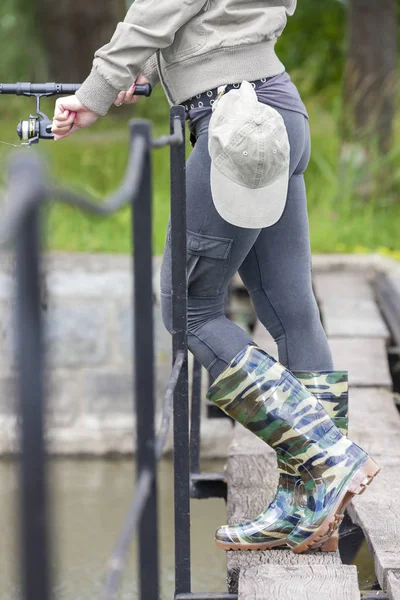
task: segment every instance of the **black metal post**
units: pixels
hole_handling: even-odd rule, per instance
[[[202,367],[199,361],[195,360],[194,359],[193,366],[192,387],[190,429],[190,457],[191,473],[200,473],[200,439],[201,417],[201,395]]]
[[[186,152],[185,142],[181,145],[171,146],[171,241],[172,263],[172,281],[173,361],[180,350],[185,353],[185,362],[182,368],[174,395],[174,483],[175,505],[175,594],[191,592],[190,527],[190,474],[189,429],[188,374],[187,349],[187,304],[186,261]],[[173,106],[170,115],[170,126],[172,134],[174,119],[180,119],[185,141],[185,110],[182,106]]]
[[[20,474],[21,499],[20,504],[20,550],[23,578],[23,600],[50,600],[50,581],[48,563],[49,550],[47,511],[46,462],[43,434],[44,424],[44,403],[42,330],[40,302],[39,254],[40,250],[39,233],[39,207],[31,207],[26,214],[18,232],[16,264],[17,290],[17,343],[19,376],[18,381],[18,390],[21,418],[22,450]],[[35,173],[30,183],[39,185],[36,193],[40,194],[41,182],[35,180]]]
[[[147,121],[136,121],[131,124],[131,137],[140,136],[146,140],[146,152],[140,193],[132,209],[134,252],[134,342],[135,404],[137,424],[137,479],[146,470],[154,474],[151,492],[148,498],[139,527],[139,552],[140,598],[144,600],[158,600],[159,596],[158,526],[157,513],[157,490],[154,422],[155,414],[154,383],[153,297],[152,284],[152,183],[151,160],[151,124]]]

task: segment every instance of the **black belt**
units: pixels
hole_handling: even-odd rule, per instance
[[[218,87],[201,93],[196,95],[181,103],[185,108],[188,115],[189,111],[195,108],[205,108],[212,107],[218,95]],[[263,78],[252,82],[250,82],[255,90],[259,88],[270,78]],[[237,89],[241,87],[241,83],[235,83],[233,84],[229,84],[227,85],[224,93],[226,93],[232,89]]]

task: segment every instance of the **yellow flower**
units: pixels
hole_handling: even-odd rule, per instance
[[[353,250],[353,253],[360,254],[365,254],[370,252],[372,251],[368,248],[364,246],[360,245],[356,245]]]

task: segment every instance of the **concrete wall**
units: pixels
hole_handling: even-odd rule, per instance
[[[130,257],[104,255],[48,254],[45,261],[45,268],[48,308],[45,313],[48,366],[47,373],[48,398],[47,403],[46,432],[50,453],[68,455],[102,455],[112,453],[129,453],[134,450],[131,352],[132,324],[132,282]],[[13,290],[14,286],[12,259],[7,255],[0,254],[0,457],[18,451],[18,423],[15,393],[16,376],[14,350]],[[385,272],[400,289],[400,263],[375,255],[328,255],[313,257],[314,273],[335,270],[349,269],[372,273]],[[162,322],[158,296],[159,292],[158,273],[161,259],[154,258],[154,320],[156,339],[157,404],[159,409],[171,368],[171,339]],[[202,417],[202,453],[208,457],[226,457],[228,444],[232,436],[232,425],[226,420],[208,420]],[[232,309],[238,323],[244,326],[243,316],[247,308],[237,298]],[[208,379],[203,376],[203,409]],[[166,452],[171,452],[172,444],[170,435]]]
[[[46,256],[45,275],[48,308],[44,313],[46,332],[46,353],[48,364],[46,379],[47,399],[46,433],[49,451],[54,454],[73,455],[102,455],[112,453],[129,453],[134,450],[132,376],[132,291],[131,262],[129,257],[101,255],[70,255],[54,254]],[[16,379],[15,351],[14,282],[12,260],[4,254],[0,259],[0,455],[12,454],[18,450],[18,419],[15,393]],[[154,258],[154,289],[155,293],[154,320],[156,343],[156,378],[157,404],[160,409],[171,368],[171,336],[163,326],[158,298],[158,274],[160,259]],[[227,421],[202,419],[202,450],[205,457],[225,457],[232,429]],[[170,436],[167,451],[172,449]]]

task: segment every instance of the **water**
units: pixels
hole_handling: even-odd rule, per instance
[[[129,506],[133,490],[134,470],[131,461],[73,460],[56,460],[51,463],[50,484],[52,505],[53,541],[51,555],[51,563],[53,571],[53,598],[57,600],[89,600],[100,599],[105,569]],[[226,522],[226,509],[224,500],[191,500],[192,516],[192,587],[194,592],[207,592],[226,591],[226,564],[225,553],[214,546],[213,537],[215,529]],[[21,600],[20,592],[16,542],[17,515],[16,511],[18,484],[15,463],[0,461],[0,600]],[[171,461],[162,461],[159,466],[159,499],[161,574],[162,600],[172,600],[174,589],[173,504],[173,473]],[[360,589],[370,591],[375,581],[373,562],[364,541],[355,561],[358,570]],[[134,544],[124,576],[119,599],[124,600],[138,599],[137,588],[136,549]],[[221,471],[224,465],[221,461],[203,461],[202,470]]]
[[[92,600],[100,598],[106,565],[120,530],[132,497],[134,476],[132,463],[128,461],[103,461],[91,460],[83,461],[57,460],[52,463],[50,474],[53,528],[55,535],[53,540],[51,562],[53,570],[53,597],[58,600]],[[214,546],[213,537],[215,529],[226,521],[226,509],[224,500],[212,499],[208,500],[192,500],[192,581],[193,591],[226,591],[226,564],[225,553]],[[10,462],[0,463],[0,600],[20,600],[19,575],[17,571],[16,533],[17,475],[15,466]],[[161,461],[159,468],[160,495],[159,512],[161,529],[160,540],[162,600],[172,600],[174,591],[173,502],[173,477],[172,464],[168,461]],[[137,588],[136,549],[134,546],[125,572],[119,598],[125,600],[138,598]],[[203,470],[222,471],[223,463],[216,461],[209,463],[202,463]]]

